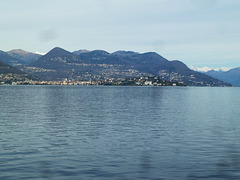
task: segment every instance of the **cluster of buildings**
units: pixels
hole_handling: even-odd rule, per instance
[[[6,85],[4,84],[13,85],[106,85],[127,86],[181,86],[184,84],[182,83],[172,82],[160,79],[159,77],[151,76],[147,76],[123,79],[121,78],[122,79],[107,78],[103,80],[96,80],[94,81],[90,80],[82,81],[74,80],[70,80],[66,79],[61,81],[49,81],[31,80],[27,78],[17,77],[13,77],[13,73],[12,75],[0,75],[0,85]]]
[[[10,83],[1,83],[2,85],[6,84],[17,85],[99,85],[99,82],[95,81],[36,81],[30,80],[27,80],[23,81],[14,81]]]
[[[124,80],[105,80],[104,84],[102,85],[114,85],[131,86],[183,86],[185,85],[181,82],[172,82],[165,80],[160,79],[159,77],[153,76],[146,76],[142,77],[128,78]]]
[[[183,79],[186,78],[185,76],[178,73],[173,72],[169,73],[168,71],[164,70],[160,71],[159,72],[159,77],[161,77],[161,79],[172,81],[181,82],[183,83]]]
[[[5,74],[0,74],[0,85],[8,84],[12,84],[12,82],[15,82],[20,81],[18,82],[30,81],[30,79],[29,79],[27,74],[20,74],[9,73]]]

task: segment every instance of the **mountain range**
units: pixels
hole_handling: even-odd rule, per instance
[[[139,53],[128,51],[119,51],[111,53],[102,50],[86,51],[76,51],[72,53],[61,48],[56,47],[40,58],[36,61],[30,64],[26,70],[31,73],[45,80],[59,80],[64,78],[68,79],[83,80],[98,80],[108,78],[120,78],[137,77],[149,75],[158,76],[166,80],[182,82],[188,85],[200,85],[204,86],[208,85],[213,86],[225,86],[230,84],[228,84],[198,72],[191,70],[183,63],[179,61],[169,61],[165,58],[155,52]]]
[[[15,58],[19,59],[25,63],[25,64],[29,64],[35,61],[40,57],[42,56],[39,54],[29,52],[19,49],[13,49],[15,50],[8,51],[7,54]]]
[[[131,51],[119,51],[111,53],[101,50],[87,51],[89,50],[80,50],[72,52],[67,51],[59,47],[55,47],[43,56],[21,50],[13,50],[5,53],[2,50],[0,54],[0,59],[7,64],[14,65],[21,65],[20,67],[25,71],[43,80],[61,80],[65,79],[72,80],[100,80],[114,78],[114,79],[147,76],[158,76],[165,80],[172,81],[181,82],[187,85],[200,86],[231,86],[231,84],[221,81],[202,73],[191,70],[185,64],[178,60],[170,61],[155,52],[139,53]]]
[[[19,66],[26,65],[26,63],[22,60],[9,55],[8,53],[0,50],[0,62],[2,62],[6,64],[8,64],[12,66]]]
[[[211,68],[207,66],[201,67],[197,67],[190,65],[189,68],[195,71],[202,72],[207,72],[212,70],[217,71],[228,71],[233,68],[229,67],[223,67],[215,68]]]
[[[233,84],[235,86],[240,87],[240,67],[234,68],[223,67],[219,68],[210,68],[206,66],[202,67],[198,67],[190,66],[190,68],[197,71],[205,74],[212,77],[220,80],[223,81]]]
[[[240,67],[236,68],[235,68],[228,70],[230,71],[223,72],[225,71],[216,71],[212,70],[207,72],[205,72],[205,74],[217,79],[233,84],[235,86],[240,87]]]

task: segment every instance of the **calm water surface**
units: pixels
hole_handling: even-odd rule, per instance
[[[94,86],[90,87],[74,86],[0,86],[0,179],[6,180],[19,179],[130,179],[240,179],[240,88],[206,88],[184,87],[100,87]]]

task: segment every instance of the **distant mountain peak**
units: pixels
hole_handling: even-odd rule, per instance
[[[143,54],[156,56],[160,56],[158,53],[154,52],[145,52],[147,53],[143,53]]]
[[[216,71],[212,70],[204,73],[214,78],[230,83],[234,85],[235,86],[236,86],[240,87],[240,67],[235,68],[231,69],[228,71]]]
[[[155,52],[147,52],[140,55],[144,56],[148,56],[150,58],[159,58],[167,60],[168,59],[166,59],[157,53]]]
[[[80,62],[80,60],[78,56],[64,49],[59,47],[55,47],[46,54],[38,59],[38,60],[30,64],[30,66],[31,66],[53,69],[59,69],[63,68],[69,63],[73,63]]]
[[[48,52],[58,52],[67,51],[65,49],[58,47],[54,47],[53,49]]]
[[[46,54],[43,56],[49,56],[53,57],[58,56],[70,56],[75,55],[70,52],[64,49],[59,47],[56,47],[51,50]]]
[[[141,59],[147,62],[160,62],[158,61],[165,63],[163,62],[168,62],[168,60],[162,56],[155,52],[145,52],[147,53],[140,54]]]
[[[85,53],[79,54],[81,56],[82,55],[86,55],[86,56],[98,58],[99,57],[107,57],[111,55],[109,52],[102,50],[92,50],[94,51],[90,51]]]
[[[117,51],[111,54],[113,55],[120,56],[124,57],[131,56],[139,54],[139,53],[131,51],[130,51],[121,50]]]
[[[30,53],[26,51],[21,49],[13,49],[13,50],[6,52],[9,54],[13,53],[22,54],[24,55]]]
[[[23,60],[16,57],[10,55],[6,52],[0,50],[0,61],[1,61],[6,64],[14,66],[17,66],[25,64],[25,62]]]
[[[79,49],[81,50],[74,51],[71,53],[78,55],[89,52],[91,51],[84,49]]]
[[[5,52],[1,50],[0,49],[0,54],[6,54],[6,52]]]
[[[90,51],[92,52],[99,55],[110,55],[110,53],[106,51],[102,50],[93,50],[95,51]]]
[[[201,73],[190,70],[185,64],[178,60],[172,61],[167,60],[167,59],[155,52],[138,53],[131,51],[118,51],[112,54],[103,50],[96,50],[83,53],[80,49],[77,55],[59,47],[55,47],[46,54],[28,66],[33,74],[45,80],[59,80],[67,78],[74,80],[96,80],[110,78],[140,77],[144,75],[149,75],[158,76],[165,80],[169,80],[178,82],[182,82],[188,85],[203,86],[230,86],[228,84]]]
[[[211,68],[207,66],[201,67],[197,67],[190,65],[189,68],[195,71],[202,72],[208,72],[213,70],[216,71],[220,71],[221,73],[221,71],[225,72],[230,70],[231,69],[233,68],[229,67],[225,67],[215,68]]]
[[[12,50],[7,52],[8,55],[12,57],[17,58],[23,61],[28,64],[37,60],[41,55],[34,53],[30,52],[20,49],[14,49]]]

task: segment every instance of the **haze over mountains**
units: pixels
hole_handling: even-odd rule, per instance
[[[207,75],[220,80],[233,84],[235,86],[240,87],[240,67],[236,68],[225,68],[227,67],[218,68],[212,69],[214,68],[204,67],[200,68],[191,66],[190,68],[193,69],[198,70],[196,71],[201,72]]]
[[[236,68],[234,68],[230,70],[225,72],[223,71],[216,71],[212,70],[205,73],[206,74],[210,76],[223,81],[228,82],[234,85],[235,86],[236,86],[240,87],[240,67]]]
[[[225,72],[230,70],[234,68],[228,67],[223,67],[215,68],[211,68],[207,66],[201,67],[196,67],[191,65],[190,67],[189,65],[189,68],[195,71],[202,72],[207,72],[212,70],[217,71],[224,71]]]
[[[155,52],[140,53],[129,51],[119,51],[111,53],[101,50],[87,51],[89,50],[81,50],[70,52],[58,47],[56,47],[43,56],[21,50],[13,50],[6,53],[2,51],[0,55],[0,61],[14,66],[21,65],[23,70],[44,80],[61,80],[65,79],[72,80],[96,80],[113,78],[117,79],[122,78],[148,76],[158,76],[163,79],[171,81],[182,82],[187,85],[202,86],[229,86],[229,83],[225,83],[202,73],[196,72],[188,68],[185,64],[178,60],[170,61]]]

